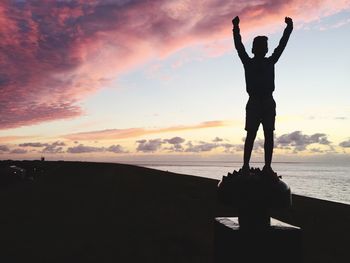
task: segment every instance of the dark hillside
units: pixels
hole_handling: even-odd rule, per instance
[[[9,162],[1,161],[0,168],[13,164],[23,168],[32,173],[34,180],[8,178],[0,173],[0,205],[1,209],[0,224],[0,262],[186,262],[212,262],[213,246],[213,217],[218,216],[234,216],[236,211],[218,204],[216,197],[216,188],[218,181],[198,177],[181,175],[129,165],[119,164],[76,162],[47,162],[33,161]],[[304,239],[304,258],[306,263],[347,262],[349,258],[347,252],[350,241],[350,206],[301,196],[294,195],[292,210],[276,213],[274,217],[302,227]]]

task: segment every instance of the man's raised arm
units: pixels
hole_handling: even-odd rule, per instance
[[[274,63],[276,63],[284,50],[286,46],[289,39],[289,37],[293,29],[293,22],[291,18],[289,17],[285,17],[285,22],[287,25],[283,33],[283,35],[280,41],[278,46],[274,51],[270,58],[271,58]]]
[[[249,57],[242,42],[240,33],[239,22],[239,17],[237,16],[232,20],[233,28],[233,35],[235,47],[238,52],[238,54],[243,64],[249,59]]]

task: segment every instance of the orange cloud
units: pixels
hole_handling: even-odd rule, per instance
[[[1,136],[0,139],[0,143],[4,143],[17,141],[27,139],[36,138],[36,136]]]
[[[162,133],[171,132],[191,130],[210,128],[226,126],[231,123],[224,121],[209,121],[207,122],[199,123],[201,124],[185,126],[186,125],[169,127],[154,129],[135,128],[123,129],[112,129],[96,131],[84,132],[80,133],[68,134],[61,137],[72,140],[79,140],[77,141],[86,140],[104,140],[121,139],[137,137],[145,135]]]

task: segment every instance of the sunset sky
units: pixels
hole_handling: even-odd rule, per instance
[[[287,161],[304,160],[350,160],[350,88],[349,84],[350,56],[350,0],[296,0],[180,1],[158,0],[147,1],[109,0],[40,0],[3,0],[0,4],[0,159],[36,159],[44,155],[47,159],[112,161],[161,158],[169,160],[197,158],[240,160],[243,154],[245,107],[248,97],[245,90],[244,71],[233,45],[231,19],[240,15],[242,36],[247,52],[251,55],[252,38],[257,35],[269,36],[269,56],[277,45],[285,27],[284,16],[293,17],[294,29],[287,46],[276,66],[276,88],[274,95],[277,105],[277,115],[275,135],[275,160]],[[263,135],[260,128],[252,160],[259,160],[263,152]]]

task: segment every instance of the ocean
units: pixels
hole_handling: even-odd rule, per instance
[[[291,188],[292,192],[296,194],[311,197],[343,203],[350,204],[350,164],[345,164],[301,162],[278,162],[273,164],[273,168]],[[208,162],[184,162],[167,162],[137,163],[137,165],[165,171],[188,175],[191,175],[221,180],[222,176],[234,170],[241,168],[242,163],[222,162],[218,161]],[[264,163],[252,163],[251,166],[262,168]]]

